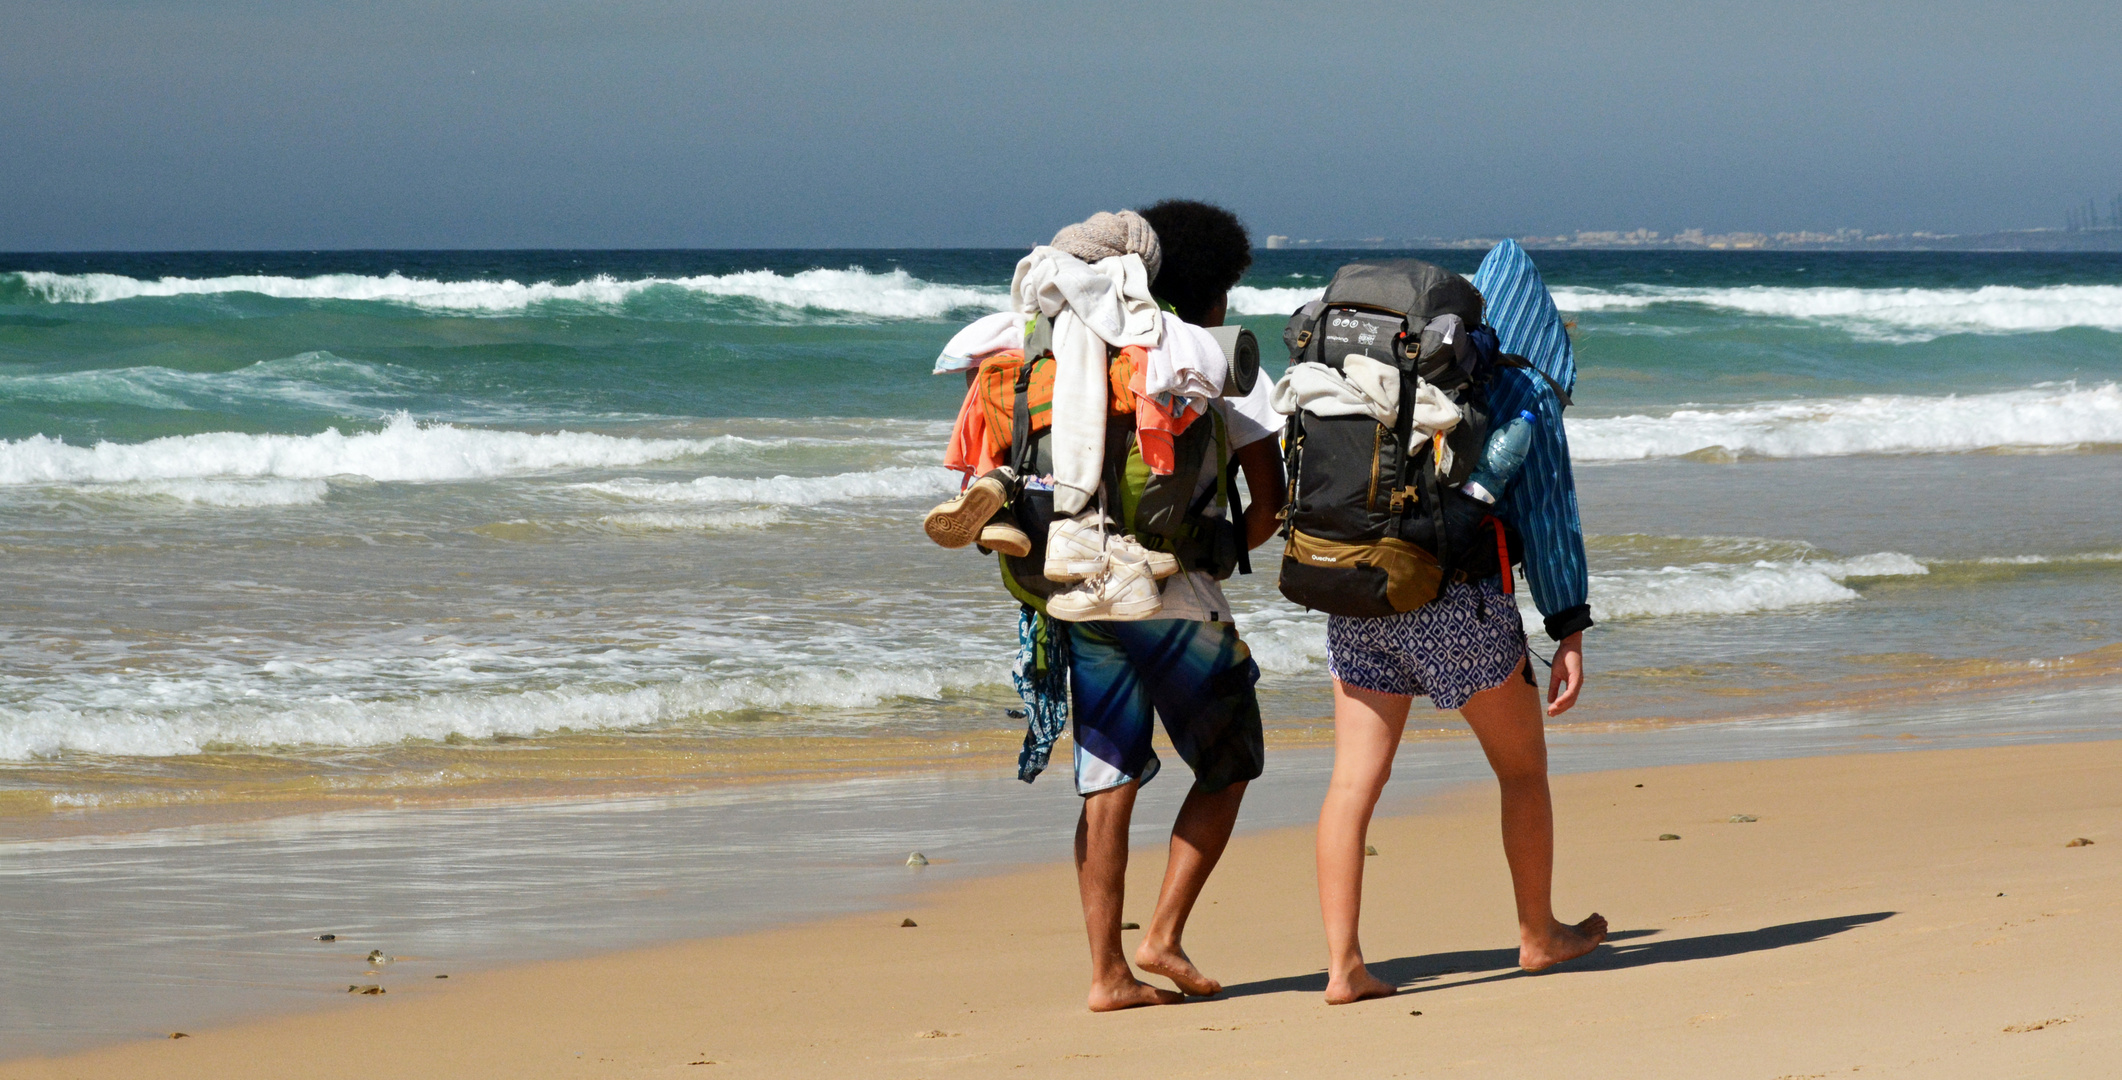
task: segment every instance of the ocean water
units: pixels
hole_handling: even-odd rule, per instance
[[[0,270],[0,826],[82,808],[194,805],[285,790],[310,798],[448,788],[496,746],[549,751],[555,772],[594,773],[595,755],[557,753],[588,738],[650,756],[758,736],[935,736],[1008,730],[1014,617],[991,560],[927,543],[919,515],[957,486],[937,462],[964,384],[927,371],[954,328],[1002,305],[1016,251],[755,251],[4,255]],[[1538,257],[1576,336],[1582,375],[1569,421],[1593,573],[1586,698],[1564,723],[1783,723],[1890,704],[1974,716],[2114,683],[2122,673],[2122,255],[1565,253]],[[1323,620],[1278,598],[1270,547],[1229,590],[1260,664],[1270,723],[1302,727],[1327,713]],[[1232,308],[1271,347],[1289,310],[1316,295],[1342,255],[1261,251]],[[1470,273],[1478,252],[1428,256]]]

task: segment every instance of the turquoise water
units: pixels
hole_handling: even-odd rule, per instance
[[[956,486],[936,463],[963,385],[926,372],[954,328],[1001,305],[1016,251],[793,252],[355,253],[0,256],[0,760],[36,770],[15,780],[69,806],[65,771],[224,750],[309,755],[502,734],[949,731],[1008,726],[1011,608],[979,558],[926,544],[918,515]],[[1957,708],[2117,678],[2122,657],[2122,256],[1556,252],[1537,257],[1575,327],[1582,377],[1570,423],[1594,572],[1593,682],[1573,721],[1779,717],[1915,696]],[[1323,621],[1281,602],[1267,573],[1234,582],[1231,597],[1264,668],[1269,713],[1285,721],[1324,713]],[[1232,307],[1267,342],[1344,256],[1263,251]],[[1478,252],[1430,256],[1469,272]]]

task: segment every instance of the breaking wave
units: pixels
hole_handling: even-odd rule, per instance
[[[959,491],[960,475],[940,467],[900,467],[813,477],[778,476],[762,478],[704,476],[688,482],[659,482],[632,478],[575,485],[578,489],[623,499],[659,503],[744,503],[789,506],[805,506],[853,500],[948,496]]]
[[[1289,315],[1305,304],[1323,295],[1323,287],[1291,287],[1261,288],[1241,285],[1233,288],[1229,295],[1229,310],[1231,314],[1245,316]]]
[[[28,295],[51,303],[96,304],[140,298],[253,294],[282,299],[363,301],[393,304],[433,311],[476,314],[512,314],[550,306],[616,308],[656,291],[712,299],[743,299],[790,309],[822,311],[878,318],[934,320],[963,309],[1000,310],[1007,304],[1007,287],[940,284],[916,278],[901,269],[878,273],[851,266],[846,269],[812,269],[785,275],[765,270],[685,277],[621,279],[603,275],[571,283],[472,280],[450,281],[389,275],[330,274],[311,277],[259,276],[139,279],[115,274],[10,273]]]
[[[1630,285],[1611,290],[1563,287],[1551,289],[1559,308],[1571,312],[1633,311],[1668,305],[1691,305],[1760,316],[1825,322],[1864,337],[1903,342],[1923,341],[1951,334],[2012,334],[2049,332],[2078,326],[2122,333],[2122,285],[1985,286],[1971,289],[1786,287],[1766,286],[1719,288]]]
[[[324,351],[311,351],[288,357],[258,362],[228,371],[189,371],[150,365],[50,373],[0,375],[0,402],[36,402],[70,405],[116,405],[163,410],[288,405],[343,415],[379,412],[373,405],[423,389],[432,380],[408,369],[345,359]]]
[[[318,504],[325,500],[329,490],[327,482],[321,479],[218,480],[181,479],[172,480],[135,481],[102,485],[69,487],[75,493],[95,497],[166,501],[195,506],[244,509]]]
[[[1884,552],[1844,560],[1812,559],[1719,563],[1596,572],[1589,579],[1593,617],[1603,622],[1697,615],[1749,615],[1859,600],[1860,594],[1845,583],[1857,579],[1929,575],[1926,564],[1902,553]],[[1315,612],[1294,612],[1285,606],[1275,605],[1236,614],[1237,624],[1264,672],[1272,676],[1312,675],[1327,668],[1326,617]],[[1526,626],[1538,628],[1541,619],[1530,603],[1529,589],[1519,586],[1518,599]]]
[[[335,428],[308,436],[222,432],[167,437],[131,444],[101,442],[84,448],[41,435],[0,443],[0,486],[241,478],[321,479],[352,474],[380,481],[454,481],[577,468],[634,466],[715,452],[735,436],[706,439],[641,439],[568,431],[538,434],[418,422],[401,412],[381,430],[343,434]]]
[[[2105,551],[2057,555],[2027,555],[1982,557],[1973,561],[1978,565],[2009,566],[2091,564],[2122,562],[2122,551]]]
[[[616,310],[654,295],[747,301],[784,309],[880,319],[939,320],[958,312],[1003,310],[1007,302],[1007,286],[929,282],[900,269],[877,271],[852,266],[783,273],[765,269],[680,277],[623,278],[601,275],[573,282],[498,280],[442,280],[398,274],[250,275],[145,279],[106,273],[66,274],[32,270],[0,274],[7,292],[54,304],[95,304],[136,299],[249,294],[288,300],[376,302],[438,312],[495,315],[584,308]],[[1914,342],[1952,334],[2023,334],[2082,327],[2122,333],[2122,285],[1983,286],[1975,288],[1691,287],[1632,284],[1609,288],[1553,287],[1556,304],[1566,312],[1622,312],[1683,305],[1764,317],[1815,321],[1878,340]],[[1318,286],[1280,287],[1241,285],[1231,291],[1230,310],[1241,316],[1286,315],[1324,291]]]
[[[1273,676],[1307,675],[1325,669],[1327,658],[1325,627],[1327,616],[1318,612],[1297,609],[1286,603],[1271,603],[1246,611],[1234,611],[1233,617],[1253,657],[1264,673]]]
[[[1871,453],[1959,452],[2006,447],[2056,447],[2122,443],[2122,387],[2113,382],[2085,388],[2069,381],[1998,393],[1926,397],[1894,395],[1762,403],[1715,409],[1683,409],[1664,416],[1639,415],[1568,420],[1571,455],[1577,461],[1615,461],[1702,454],[1706,456],[1816,457]]]
[[[1604,571],[1590,576],[1590,600],[1595,617],[1612,620],[1691,615],[1739,615],[1855,600],[1860,595],[1845,583],[1851,579],[1928,575],[1930,569],[1911,556],[1888,551],[1844,560],[1759,561],[1748,564],[1707,563],[1651,569]]]
[[[863,709],[896,698],[932,698],[951,692],[1008,684],[1006,664],[964,662],[950,665],[905,664],[799,668],[771,675],[720,679],[697,677],[652,686],[614,690],[569,687],[504,694],[457,692],[394,700],[351,700],[333,695],[294,705],[259,706],[219,701],[209,707],[172,709],[0,708],[0,760],[25,761],[69,751],[109,755],[169,756],[196,754],[213,747],[380,746],[411,739],[438,740],[453,736],[533,735],[562,730],[622,730],[690,724],[743,710]]]
[[[733,511],[643,512],[609,515],[599,519],[602,523],[625,530],[650,531],[698,531],[717,532],[765,528],[788,520],[786,513],[777,506]]]

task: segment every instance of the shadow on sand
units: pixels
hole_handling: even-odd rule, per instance
[[[1612,932],[1606,943],[1590,955],[1534,975],[1517,969],[1517,949],[1474,950],[1404,957],[1368,963],[1376,977],[1398,986],[1403,994],[1468,986],[1510,979],[1644,967],[1652,965],[1726,957],[1808,943],[1892,917],[1897,912],[1874,912],[1784,924],[1752,930],[1655,941],[1639,941],[1661,931],[1641,929]],[[1328,981],[1325,972],[1228,985],[1223,996],[1237,997],[1286,992],[1324,992]],[[1443,981],[1447,976],[1494,971],[1476,978]]]

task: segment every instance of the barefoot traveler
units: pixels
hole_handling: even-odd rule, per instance
[[[1559,642],[1545,715],[1559,715],[1573,705],[1582,686],[1581,633],[1591,625],[1584,552],[1560,414],[1575,376],[1568,342],[1553,304],[1523,251],[1508,241],[1490,253],[1473,283],[1419,260],[1344,265],[1320,299],[1297,311],[1285,334],[1292,362],[1275,392],[1275,407],[1290,415],[1284,437],[1291,483],[1280,589],[1295,602],[1327,612],[1329,665],[1334,681],[1336,746],[1333,779],[1321,809],[1317,846],[1320,897],[1330,955],[1328,1001],[1336,1005],[1395,992],[1367,970],[1358,939],[1366,832],[1416,693],[1466,717],[1501,783],[1504,844],[1517,902],[1521,967],[1535,971],[1589,952],[1605,938],[1606,920],[1595,914],[1570,927],[1554,918],[1551,903],[1553,829],[1541,708],[1512,586],[1512,565],[1521,558],[1547,633]]]
[[[926,533],[946,548],[973,545],[998,553],[1005,585],[1021,603],[1018,683],[1031,716],[1019,776],[1034,778],[1072,712],[1076,790],[1082,797],[1074,851],[1092,962],[1088,1005],[1094,1012],[1177,1002],[1182,994],[1140,982],[1120,939],[1130,821],[1137,791],[1161,770],[1150,741],[1157,718],[1195,777],[1172,830],[1168,871],[1133,963],[1196,996],[1218,993],[1222,984],[1198,971],[1181,944],[1188,916],[1230,836],[1247,783],[1262,772],[1264,755],[1255,663],[1239,635],[1218,580],[1249,569],[1245,553],[1273,535],[1284,482],[1273,433],[1279,424],[1242,331],[1209,332],[1223,323],[1229,292],[1251,262],[1248,234],[1230,212],[1196,202],[1166,201],[1138,213],[1102,214],[1065,230],[1020,262],[1012,287],[1014,311],[967,326],[945,349],[937,371],[968,371],[969,385],[945,462],[979,478],[927,516]],[[1254,500],[1249,510],[1237,501],[1240,473]]]

